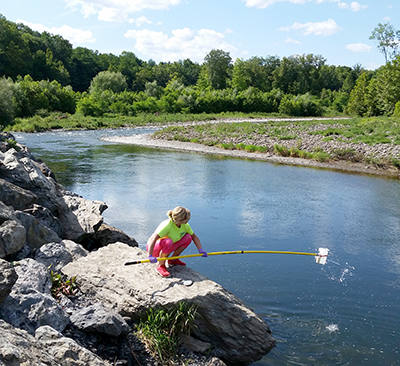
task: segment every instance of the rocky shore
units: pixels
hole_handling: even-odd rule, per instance
[[[152,357],[135,334],[135,326],[148,309],[171,308],[184,301],[198,306],[198,315],[190,337],[186,337],[180,346],[176,365],[201,366],[248,365],[258,360],[276,345],[267,324],[234,295],[216,283],[189,268],[171,268],[172,277],[166,279],[157,275],[153,264],[125,265],[128,260],[148,258],[146,252],[140,249],[135,239],[103,222],[102,212],[108,207],[105,202],[88,200],[69,191],[59,184],[47,165],[35,158],[26,147],[18,144],[10,133],[0,135],[0,365],[99,365],[162,365]],[[191,285],[187,286],[185,280],[190,280]]]
[[[240,150],[228,150],[203,144],[176,141],[171,133],[162,133],[155,136],[151,134],[142,134],[138,135],[105,137],[103,140],[111,142],[137,145],[147,147],[199,153],[210,154],[265,161],[273,163],[300,166],[304,166],[367,174],[373,174],[394,177],[399,177],[399,170],[387,164],[367,163],[372,159],[385,162],[392,157],[400,159],[400,146],[393,144],[377,144],[373,146],[363,143],[346,142],[342,137],[340,141],[334,135],[330,141],[324,141],[324,136],[309,133],[341,126],[337,124],[317,124],[304,127],[294,125],[286,130],[287,134],[296,136],[296,139],[284,140],[279,140],[268,135],[256,135],[222,139],[219,143],[230,144],[228,143],[261,146],[268,148],[266,153],[251,152]],[[273,152],[276,143],[289,149],[293,147],[312,153],[316,149],[331,153],[337,150],[344,150],[348,149],[354,151],[352,155],[321,162],[315,160],[280,156]],[[187,128],[183,134],[187,139],[198,138],[192,127],[197,124],[211,122],[198,122],[184,124]],[[222,122],[244,122],[249,120],[231,119]],[[268,120],[262,119],[258,120],[252,119],[251,122],[262,122]],[[278,123],[282,119],[274,119]],[[301,119],[292,119],[296,122]]]

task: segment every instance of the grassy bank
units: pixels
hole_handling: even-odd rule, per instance
[[[127,116],[112,114],[100,117],[93,117],[76,114],[72,115],[57,113],[52,113],[47,115],[36,115],[30,118],[21,119],[17,118],[13,124],[4,128],[4,131],[17,132],[38,132],[63,129],[65,130],[96,129],[134,127],[138,127],[150,125],[164,125],[174,123],[205,121],[210,121],[223,118],[265,118],[272,115],[262,114],[225,113],[213,114],[140,114],[136,116]]]
[[[241,123],[232,123],[206,124],[182,127],[178,126],[169,126],[154,134],[155,138],[197,143],[232,150],[244,150],[250,152],[268,153],[288,157],[311,159],[322,162],[343,160],[352,163],[365,163],[383,169],[400,169],[400,118],[375,118],[359,118],[328,120],[268,121],[260,123],[245,122]]]

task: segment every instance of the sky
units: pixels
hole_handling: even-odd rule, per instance
[[[0,0],[0,13],[8,20],[24,24],[37,31],[60,35],[71,42],[74,47],[85,47],[103,53],[110,53],[118,56],[124,51],[132,52],[139,58],[145,61],[152,59],[156,62],[172,62],[187,59],[202,64],[206,55],[213,49],[220,49],[229,53],[233,61],[237,59],[247,60],[253,57],[263,57],[276,56],[280,58],[304,54],[322,55],[328,65],[347,66],[352,67],[358,64],[367,69],[376,69],[385,63],[384,55],[378,50],[376,41],[368,39],[378,24],[390,23],[396,30],[400,28],[400,15],[400,0],[273,0],[12,0]]]

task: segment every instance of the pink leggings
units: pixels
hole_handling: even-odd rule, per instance
[[[153,251],[153,256],[155,257],[159,257],[161,251],[166,254],[169,254],[181,247],[186,248],[188,247],[192,240],[192,236],[190,234],[186,233],[180,240],[174,243],[170,238],[166,237],[158,239],[155,244]],[[147,249],[148,251],[148,247],[147,245]]]

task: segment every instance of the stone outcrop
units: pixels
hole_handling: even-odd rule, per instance
[[[13,266],[6,261],[0,259],[0,304],[5,301],[5,300],[11,292],[13,286],[17,280],[18,276]]]
[[[117,313],[112,311],[107,307],[100,303],[77,310],[73,313],[70,318],[72,324],[78,328],[86,332],[96,332],[117,337],[123,334],[127,334],[131,329],[122,316]]]
[[[210,345],[209,353],[214,351],[214,355],[231,364],[248,364],[259,359],[274,346],[275,342],[266,323],[255,314],[237,297],[206,277],[188,268],[177,266],[172,269],[173,278],[162,278],[155,272],[155,265],[149,264],[142,264],[130,266],[124,266],[128,259],[147,259],[146,252],[138,248],[131,247],[122,243],[115,243],[102,248],[76,261],[70,263],[62,268],[62,272],[69,277],[76,276],[76,280],[82,292],[113,309],[122,315],[137,319],[149,308],[172,307],[183,301],[190,302],[198,306],[199,317],[196,321],[195,336],[202,341]],[[190,280],[194,283],[190,287],[183,284],[183,280]]]
[[[1,336],[0,345],[0,365],[19,365],[23,366],[34,365],[52,365],[75,366],[80,365],[103,366],[112,366],[109,362],[105,361],[70,338],[65,337],[60,333],[49,326],[43,326],[38,328],[33,336],[26,331],[14,327],[0,319],[0,332]]]
[[[45,325],[50,325],[58,331],[62,332],[70,321],[58,302],[53,297],[50,291],[52,284],[50,278],[49,270],[42,264],[30,258],[19,261],[21,262],[15,268],[18,278],[10,294],[0,306],[0,318],[6,321],[13,326],[24,330],[33,335],[38,327]]]
[[[109,365],[116,360],[121,364],[136,364],[138,355],[143,358],[141,364],[156,364],[132,331],[135,322],[143,316],[149,308],[171,307],[182,301],[189,301],[198,306],[199,315],[193,335],[184,339],[184,351],[197,361],[188,366],[224,366],[223,359],[230,364],[248,364],[260,358],[274,346],[275,342],[266,323],[255,314],[238,298],[204,276],[188,268],[172,268],[173,278],[166,279],[159,277],[154,270],[154,265],[123,266],[128,259],[148,257],[135,240],[119,230],[103,222],[102,212],[108,207],[104,202],[87,200],[61,186],[47,166],[33,157],[27,148],[12,141],[12,134],[0,135],[0,365]],[[72,293],[57,291],[55,299],[52,292],[52,278],[64,281],[63,286],[75,279],[79,287]],[[183,286],[184,278],[194,282],[191,287]]]
[[[34,158],[26,147],[18,144],[13,147],[6,148],[6,143],[1,140],[0,159],[0,258],[7,258],[23,249],[22,257],[34,252],[44,244],[51,242],[59,242],[63,239],[68,239],[79,243],[94,235],[103,223],[102,212],[108,207],[104,202],[88,200],[72,192],[66,190],[55,181],[54,176],[44,163],[38,161]]]

